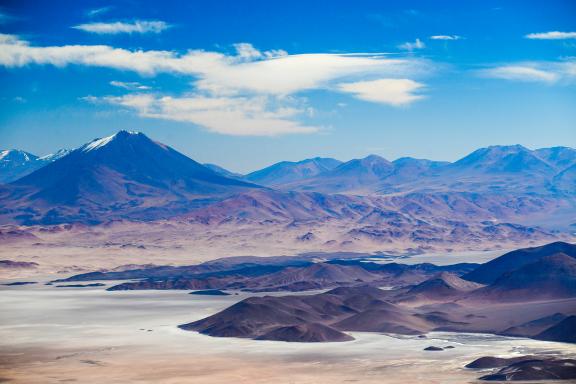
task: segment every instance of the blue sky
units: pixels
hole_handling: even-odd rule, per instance
[[[402,155],[452,161],[481,146],[519,143],[532,148],[560,145],[576,147],[576,1],[313,1],[302,2],[258,1],[10,1],[0,3],[0,148],[19,148],[41,155],[114,133],[119,129],[140,130],[202,162],[216,163],[242,173],[282,160],[297,160],[314,156],[328,156],[346,160],[374,153],[392,160]]]

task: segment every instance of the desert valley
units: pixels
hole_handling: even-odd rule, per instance
[[[566,147],[530,150],[518,145],[482,148],[453,163],[404,158],[391,162],[375,155],[346,162],[321,158],[279,163],[247,175],[234,174],[214,165],[203,165],[139,132],[121,132],[42,159],[19,151],[3,151],[1,201],[0,266],[3,278],[1,319],[3,379],[8,382],[59,382],[73,380],[83,382],[230,382],[331,382],[341,380],[404,382],[418,375],[422,382],[460,382],[468,380],[544,380],[576,378],[576,246],[574,240],[576,150]],[[185,364],[180,359],[194,359],[203,369]],[[163,361],[144,366],[134,359]],[[121,371],[129,366],[142,373]]]

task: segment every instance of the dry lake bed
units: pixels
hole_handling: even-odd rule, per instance
[[[0,382],[15,383],[308,383],[457,383],[474,382],[482,373],[463,368],[465,364],[483,355],[514,355],[544,353],[576,355],[574,345],[478,334],[431,333],[425,338],[364,333],[352,333],[356,340],[350,342],[306,344],[210,337],[178,329],[177,325],[208,316],[246,297],[246,293],[221,297],[189,295],[187,291],[138,291],[106,292],[105,287],[85,288],[60,288],[44,285],[46,279],[35,285],[0,287]],[[441,347],[451,345],[455,348],[438,352],[422,351],[430,344]]]

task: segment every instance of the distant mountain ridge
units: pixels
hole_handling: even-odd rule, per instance
[[[436,169],[449,163],[407,157],[401,158],[391,162],[377,155],[370,155],[361,159],[354,159],[341,164],[335,168],[321,174],[316,177],[292,183],[280,185],[283,189],[291,190],[312,191],[329,193],[373,194],[386,185],[394,185],[416,179],[426,172]]]
[[[10,150],[0,150],[0,184],[5,183],[9,183],[29,174],[38,169],[66,155],[70,150],[62,149],[52,154],[40,157],[21,150],[12,149]]]
[[[403,158],[391,162],[377,155],[371,155],[361,159],[350,160],[329,171],[321,173],[316,176],[293,182],[277,183],[277,187],[288,190],[311,191],[326,193],[343,193],[368,195],[378,193],[382,194],[413,191],[448,191],[497,193],[506,192],[536,193],[540,194],[557,193],[574,194],[576,190],[576,150],[566,147],[558,147],[530,150],[520,145],[494,146],[479,149],[453,163],[432,161],[423,159]]]
[[[259,184],[270,186],[274,186],[288,183],[303,180],[320,175],[339,166],[342,162],[337,159],[316,157],[315,158],[307,159],[296,162],[283,161],[272,165],[263,169],[250,173],[245,176],[246,180]]]

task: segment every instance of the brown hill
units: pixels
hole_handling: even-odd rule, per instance
[[[311,324],[302,324],[290,326],[278,327],[256,338],[258,340],[271,340],[291,342],[337,342],[355,340],[352,336],[339,331],[331,327],[322,324],[315,323]]]
[[[461,279],[461,278],[453,274],[445,272],[442,272],[436,276],[410,288],[397,299],[400,301],[408,301],[412,302],[419,301],[449,301],[463,294],[483,287],[483,285]]]
[[[523,337],[531,337],[536,335],[548,329],[564,320],[567,316],[561,313],[556,313],[551,315],[540,318],[512,327],[508,328],[501,332],[502,335],[510,336]]]
[[[564,242],[554,242],[542,246],[529,248],[519,249],[505,254],[489,262],[482,265],[473,271],[463,276],[464,279],[484,284],[489,284],[494,282],[505,273],[515,271],[523,266],[537,261],[544,257],[559,253],[563,253],[571,257],[576,258],[576,245]]]
[[[569,343],[576,343],[576,316],[569,316],[557,324],[551,327],[537,335],[533,338],[540,340],[553,341]]]
[[[183,329],[196,331],[213,336],[222,337],[256,338],[266,335],[267,339],[271,340],[273,336],[279,337],[284,341],[298,341],[304,329],[299,332],[285,330],[282,332],[270,333],[278,328],[319,323],[326,325],[330,322],[344,317],[358,311],[344,304],[344,298],[335,295],[321,294],[323,295],[274,297],[270,296],[248,298],[208,318],[179,326]],[[288,334],[296,336],[296,340],[285,340]],[[336,339],[340,339],[341,335],[336,335]],[[335,340],[327,339],[323,341],[337,341]]]
[[[490,285],[472,292],[467,298],[469,299],[495,301],[513,301],[524,302],[551,299],[566,298],[576,296],[576,259],[563,253],[559,253],[544,257],[535,262],[503,275]]]
[[[425,316],[411,309],[399,306],[386,301],[389,293],[373,287],[363,286],[361,287],[341,287],[322,294],[303,296],[272,296],[248,298],[210,317],[191,323],[180,326],[180,328],[220,337],[239,337],[272,340],[291,341],[342,341],[349,340],[339,331],[367,331],[384,332],[413,335],[430,331],[437,326],[437,318],[442,318],[442,314]]]
[[[347,331],[377,332],[413,335],[427,333],[432,328],[430,324],[424,320],[415,316],[407,310],[385,302],[379,303],[374,302],[370,304],[370,309],[349,317],[339,322],[334,324],[334,327]]]

